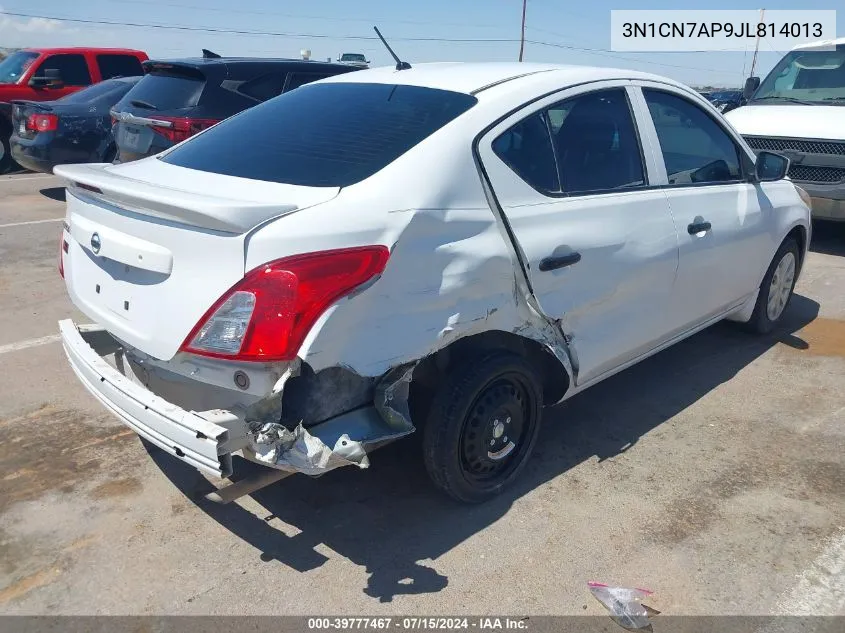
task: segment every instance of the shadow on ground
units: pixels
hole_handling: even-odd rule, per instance
[[[66,202],[65,194],[66,190],[65,187],[54,187],[50,188],[45,188],[40,190],[41,195],[56,201],[62,202]]]
[[[519,497],[596,455],[601,461],[627,451],[637,450],[637,440],[727,381],[778,342],[801,348],[803,342],[794,334],[817,316],[819,304],[797,294],[790,305],[781,328],[770,336],[754,337],[733,323],[720,323],[639,364],[636,371],[626,371],[547,411],[534,459],[514,486],[497,499],[479,506],[465,506],[452,502],[431,488],[420,458],[418,436],[398,442],[374,454],[370,470],[340,469],[315,480],[297,475],[251,495],[268,513],[261,519],[234,504],[222,507],[202,499],[213,487],[200,473],[153,447],[150,454],[167,477],[213,519],[258,550],[263,561],[278,561],[296,570],[305,571],[321,566],[327,558],[314,549],[320,543],[366,569],[370,574],[365,593],[387,603],[397,595],[437,592],[446,586],[449,579],[421,561],[434,560],[502,517]],[[274,516],[302,531],[289,537],[270,525]],[[240,479],[259,468],[240,459],[235,471]]]
[[[817,221],[813,221],[813,232],[810,246],[810,250],[817,253],[840,256],[845,256],[845,222]]]

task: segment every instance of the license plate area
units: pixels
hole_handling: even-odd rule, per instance
[[[152,130],[147,127],[125,123],[121,125],[120,136],[120,146],[130,151],[141,153],[145,152],[149,149],[152,142]]]
[[[74,279],[76,291],[84,301],[107,310],[124,321],[132,321],[138,310],[135,293],[136,284],[145,281],[143,277],[148,277],[149,273],[107,258],[94,256],[86,253],[88,261],[84,265],[85,272]]]

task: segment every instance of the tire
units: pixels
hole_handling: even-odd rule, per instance
[[[543,403],[542,385],[533,367],[522,357],[514,353],[498,351],[480,354],[463,360],[448,371],[433,401],[423,432],[423,459],[430,478],[437,487],[458,501],[469,503],[480,503],[497,495],[515,480],[525,466],[537,440]]]
[[[797,242],[792,238],[787,238],[781,245],[774,257],[763,279],[752,316],[747,325],[751,331],[760,334],[769,334],[781,320],[792,297],[800,264],[800,252]],[[773,298],[773,292],[778,294]]]
[[[4,174],[10,171],[12,167],[15,163],[11,156],[10,139],[5,133],[0,132],[0,175]]]

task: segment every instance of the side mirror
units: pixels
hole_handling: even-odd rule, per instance
[[[39,76],[35,76],[31,78],[29,85],[36,87],[61,88],[64,86],[59,69],[45,69],[43,75]]]
[[[754,93],[760,85],[760,78],[756,76],[747,77],[744,87],[742,95],[744,99],[749,99]]]
[[[759,182],[775,181],[783,179],[787,174],[790,163],[789,159],[782,155],[766,151],[760,151],[757,156],[755,168],[757,178]]]

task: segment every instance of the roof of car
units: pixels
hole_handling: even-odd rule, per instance
[[[845,45],[845,37],[842,38],[823,40],[803,44],[795,46],[792,50],[810,50],[824,46],[840,46]]]
[[[398,71],[392,66],[375,68],[329,78],[326,82],[382,83],[420,86],[473,94],[496,85],[541,73],[556,73],[558,82],[562,86],[607,79],[648,79],[676,83],[656,75],[631,70],[600,67],[515,62],[505,63],[476,63],[457,62],[453,63],[415,63],[411,69]]]
[[[175,64],[197,66],[210,66],[221,65],[230,66],[235,65],[258,64],[288,65],[308,67],[333,67],[348,68],[346,65],[331,62],[290,58],[230,57],[219,57],[213,58],[193,57],[185,58],[163,59],[150,59],[146,63],[150,65],[161,64]]]
[[[32,47],[21,49],[28,52],[35,52],[47,54],[76,53],[93,52],[97,53],[116,54],[147,55],[143,51],[134,49],[118,48],[81,47],[54,47],[50,48]]]

